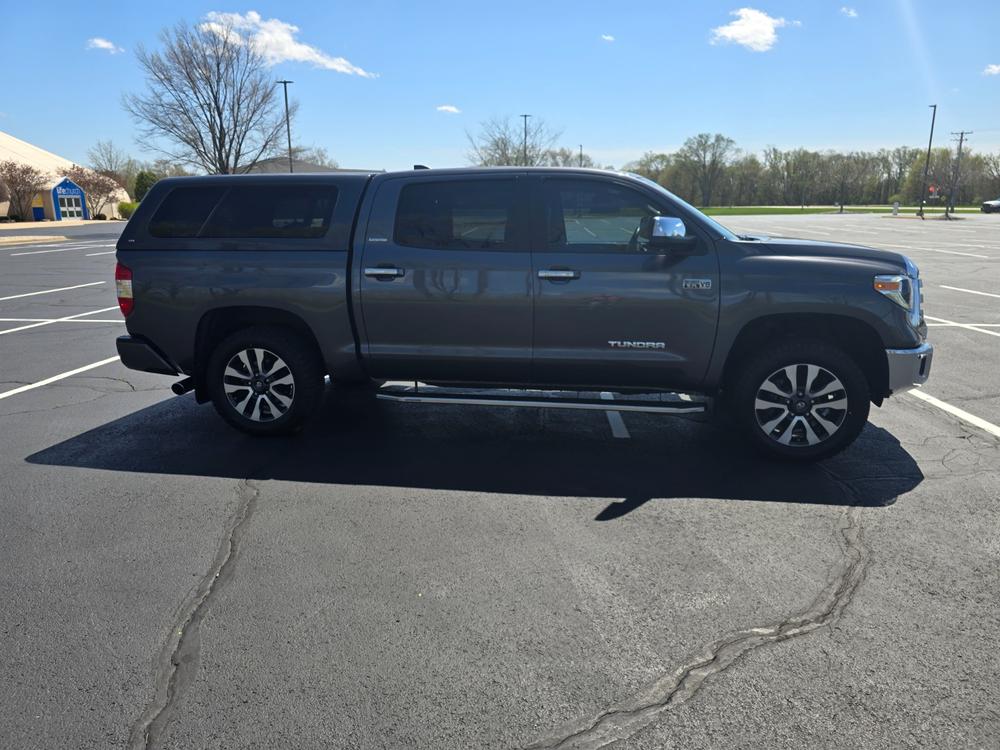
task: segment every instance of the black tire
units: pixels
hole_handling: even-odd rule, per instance
[[[772,457],[796,461],[815,461],[830,457],[849,446],[857,437],[867,421],[870,408],[870,388],[865,374],[850,355],[832,344],[795,339],[774,344],[765,350],[736,363],[737,372],[728,395],[729,409],[737,427],[756,449]]]
[[[244,432],[255,435],[278,435],[296,431],[317,411],[322,402],[325,384],[322,363],[314,345],[302,335],[288,328],[268,326],[255,326],[235,332],[220,343],[211,354],[205,374],[208,392],[217,411],[229,424]]]

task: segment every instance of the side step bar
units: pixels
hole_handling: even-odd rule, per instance
[[[376,394],[378,399],[409,403],[442,403],[468,405],[640,412],[680,415],[707,414],[710,405],[708,401],[696,401],[686,394],[660,392],[623,394],[610,392],[502,389],[477,389],[428,386],[419,384],[409,385],[383,385]]]

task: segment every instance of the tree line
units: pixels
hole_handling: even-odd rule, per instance
[[[771,146],[759,154],[740,150],[734,140],[721,134],[702,133],[687,139],[675,153],[647,152],[639,159],[620,167],[655,181],[686,200],[700,206],[800,205],[831,205],[916,204],[920,200],[927,150],[908,146],[870,151],[819,151],[800,148],[784,150]],[[468,134],[470,163],[483,166],[595,166],[594,160],[587,154],[552,146],[560,137],[540,120],[529,124],[526,132],[509,119],[487,120],[476,134]],[[956,151],[948,146],[932,149],[924,194],[930,202],[944,203],[954,193],[956,205],[977,203],[1000,196],[1000,154],[980,154],[965,147],[959,164]]]
[[[801,148],[783,150],[772,146],[757,154],[740,151],[733,140],[721,134],[700,134],[690,138],[674,153],[649,153],[624,168],[653,179],[687,200],[700,205],[866,205],[898,202],[911,205],[919,202],[927,157],[926,150],[907,146],[871,151],[818,151]],[[954,204],[973,204],[1000,196],[1000,154],[978,153],[965,147],[959,164],[956,150],[949,147],[932,148],[925,198],[943,203],[954,193]]]

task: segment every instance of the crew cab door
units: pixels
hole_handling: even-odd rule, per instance
[[[368,371],[374,378],[466,382],[528,382],[531,356],[531,263],[524,176],[506,171],[495,175],[433,175],[385,180],[377,187],[357,274],[360,293],[362,345]]]
[[[628,179],[602,175],[538,176],[533,183],[533,225],[535,229],[532,275],[534,286],[533,378],[540,383],[588,386],[623,386],[693,388],[699,386],[707,369],[714,345],[719,305],[719,272],[714,242],[700,226],[687,226],[688,239],[670,251],[651,251],[638,232],[643,217],[679,215],[663,196]]]

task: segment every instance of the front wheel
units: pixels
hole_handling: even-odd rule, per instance
[[[323,398],[324,378],[318,354],[312,344],[294,331],[278,327],[258,326],[235,332],[219,344],[211,355],[205,375],[209,392],[216,410],[229,423],[242,431],[257,435],[285,434],[297,430],[318,408]]]
[[[737,364],[739,369],[729,400],[737,424],[755,447],[772,456],[790,460],[814,461],[829,457],[849,446],[856,438],[866,423],[870,407],[870,392],[866,376],[850,355],[835,346],[819,342],[787,341]]]

